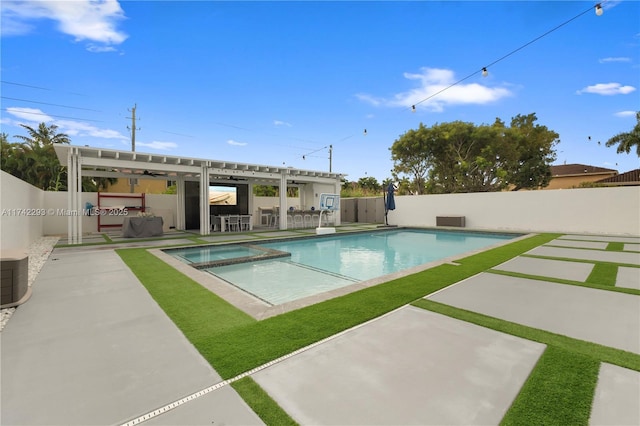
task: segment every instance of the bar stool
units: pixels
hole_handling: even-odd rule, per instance
[[[277,227],[279,224],[279,214],[274,213],[274,214],[271,215],[270,222],[270,227]]]
[[[305,229],[307,227],[313,227],[312,216],[311,214],[304,214],[303,219]]]
[[[274,228],[279,226],[279,207],[274,207],[271,215],[270,220],[269,226]]]

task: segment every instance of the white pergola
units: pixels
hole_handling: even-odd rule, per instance
[[[235,180],[242,180],[251,186],[253,184],[272,185],[280,187],[279,205],[283,212],[286,208],[286,188],[289,183],[304,184],[319,184],[331,186],[336,194],[340,193],[342,174],[329,172],[305,170],[288,167],[262,165],[174,156],[61,144],[53,144],[56,154],[61,164],[67,164],[68,184],[68,210],[73,211],[82,211],[82,176],[92,177],[162,179],[176,181],[177,191],[177,206],[176,229],[185,230],[185,181],[200,181],[200,234],[205,235],[210,233],[210,222],[208,190],[211,183],[228,183]],[[69,215],[68,220],[68,240],[70,244],[82,243],[82,215]],[[287,229],[286,215],[279,215],[279,229]],[[339,210],[336,217],[336,224],[339,224]]]

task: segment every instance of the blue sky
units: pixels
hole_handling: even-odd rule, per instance
[[[329,171],[329,145],[333,145],[331,171],[347,174],[349,181],[372,176],[380,181],[391,176],[390,146],[406,130],[457,120],[490,125],[497,117],[508,123],[517,114],[537,113],[538,123],[560,133],[556,164],[579,163],[611,168],[624,172],[638,167],[638,158],[603,146],[608,137],[633,128],[640,103],[640,1],[605,1],[602,16],[594,14],[596,2],[570,1],[483,1],[335,2],[91,1],[2,1],[1,112],[2,131],[11,136],[25,133],[18,123],[35,126],[43,120],[71,136],[72,144],[126,150],[131,149],[131,108],[137,104],[136,151]],[[571,21],[527,46],[532,41],[571,19]],[[494,61],[485,78],[479,71]]]

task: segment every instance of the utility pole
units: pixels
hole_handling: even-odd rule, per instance
[[[131,134],[132,152],[135,152],[135,145],[136,125],[136,112],[137,104],[134,104],[133,108],[131,110],[132,115],[131,120],[132,118],[132,124],[131,128],[128,128],[131,130]]]
[[[331,174],[332,170],[332,145],[329,145],[329,171]]]
[[[132,152],[135,152],[135,146],[136,124],[136,112],[137,104],[134,104],[133,108],[130,110],[132,114],[132,125],[130,128],[127,126],[131,132],[131,136]],[[130,178],[130,193],[134,193],[134,188],[135,184],[133,178]]]

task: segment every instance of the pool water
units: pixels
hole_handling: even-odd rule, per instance
[[[259,243],[259,247],[267,250],[290,253],[290,257],[265,260],[259,260],[257,256],[252,261],[250,248],[236,245],[230,246],[217,246],[172,250],[166,252],[185,261],[200,264],[221,256],[237,256],[242,263],[204,268],[204,270],[232,284],[272,305],[277,305],[389,274],[453,256],[477,250],[518,236],[513,234],[494,234],[427,230],[399,229],[363,233]],[[201,255],[196,254],[201,250]]]

